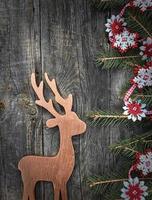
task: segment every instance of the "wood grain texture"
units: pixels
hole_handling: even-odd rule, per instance
[[[104,26],[106,13],[99,12],[90,8],[88,0],[0,0],[0,72],[1,76],[0,83],[0,101],[4,103],[5,107],[0,112],[0,200],[21,200],[21,196],[23,188],[19,171],[17,169],[17,162],[25,155],[55,155],[59,148],[59,132],[57,128],[50,130],[46,128],[45,123],[48,118],[48,113],[35,106],[34,101],[35,97],[30,84],[30,76],[31,72],[35,72],[38,80],[42,80],[42,75],[45,71],[49,74],[51,78],[55,77],[64,97],[70,92],[75,96],[73,110],[82,116],[91,110],[100,109],[107,109],[116,110],[119,104],[118,97],[118,88],[124,83],[125,71],[120,75],[119,71],[111,72],[102,70],[95,66],[94,59],[100,47],[104,42]],[[92,128],[88,127],[87,133],[81,137],[77,136],[73,141],[76,157],[76,163],[75,168],[68,184],[68,190],[69,200],[104,200],[104,197],[94,197],[91,193],[89,189],[84,183],[84,178],[92,174],[101,174],[106,172],[109,168],[113,166],[115,159],[108,149],[108,145],[118,141],[121,135],[125,133],[126,138],[129,133],[127,130],[115,128]],[[53,192],[51,184],[44,183],[37,186],[36,197],[37,200],[44,200],[53,199]],[[51,97],[49,90],[45,90],[45,97]],[[63,111],[57,106],[55,107],[60,111]],[[121,75],[122,79],[119,78],[115,79]]]

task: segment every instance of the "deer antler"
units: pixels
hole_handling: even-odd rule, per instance
[[[54,78],[51,82],[49,79],[47,73],[45,73],[45,77],[46,81],[53,92],[54,93],[56,102],[57,102],[62,106],[64,107],[66,113],[70,112],[72,108],[72,96],[70,93],[66,99],[62,98],[63,97],[59,94],[56,84],[55,80]]]
[[[39,99],[40,100],[36,100],[35,103],[40,106],[44,108],[49,112],[55,117],[61,116],[60,115],[56,110],[55,111],[51,98],[48,103],[44,98],[43,89],[43,81],[40,82],[39,87],[36,83],[35,77],[35,73],[32,73],[31,78],[31,80],[32,86]]]

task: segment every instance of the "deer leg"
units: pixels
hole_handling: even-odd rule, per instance
[[[21,199],[26,200],[28,200],[28,194],[29,196],[28,189],[28,188],[26,184],[24,184],[23,193],[23,198]]]
[[[66,184],[64,184],[63,186],[62,184],[61,190],[61,194],[62,200],[68,200],[67,189]]]
[[[29,198],[29,200],[35,200],[35,195],[34,191],[30,191]]]
[[[28,200],[28,194],[26,190],[24,190],[23,195],[23,200]]]
[[[31,183],[33,184],[31,184],[27,187],[29,187],[29,200],[35,200],[35,184]]]
[[[59,200],[60,194],[60,190],[58,186],[54,184],[53,183],[54,189],[54,200]]]

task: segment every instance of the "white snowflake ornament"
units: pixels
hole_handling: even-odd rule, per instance
[[[125,200],[145,200],[145,197],[148,196],[148,192],[147,191],[148,187],[146,185],[145,187],[144,181],[139,181],[138,177],[134,177],[136,178],[131,178],[127,181],[125,181],[123,182],[124,186],[121,190],[122,194],[121,193],[121,198]]]
[[[152,0],[134,0],[133,3],[133,4],[135,7],[139,7],[142,12],[143,10],[143,12],[152,7]]]
[[[138,70],[138,74],[137,75],[133,80],[133,82],[137,84],[138,88],[142,88],[146,86],[152,86],[152,67],[148,67],[150,68],[141,68]]]
[[[141,171],[144,176],[149,175],[147,174],[152,173],[152,151],[149,151],[145,154],[141,154],[137,157],[139,158],[135,158],[138,160],[137,166],[137,169]]]
[[[143,46],[140,47],[141,53],[140,51],[140,55],[141,55],[143,60],[145,60],[152,61],[152,38],[148,37],[144,42],[143,40]]]
[[[129,48],[133,48],[137,47],[137,43],[138,35],[137,33],[131,33],[127,30],[126,29],[121,33],[116,35],[113,40],[112,42],[112,46],[119,49],[120,52],[122,53],[126,52]]]
[[[121,18],[118,14],[117,16],[113,15],[112,15],[111,19],[107,19],[107,23],[104,25],[107,27],[106,32],[110,33],[109,34],[109,37],[112,37],[113,35],[120,34],[123,30],[123,28],[128,24],[124,22],[124,18]]]
[[[147,110],[145,109],[146,105],[147,104],[142,104],[140,100],[136,101],[132,101],[130,98],[129,100],[125,102],[125,106],[123,107],[124,111],[124,113],[123,114],[128,116],[128,119],[132,119],[133,123],[134,122],[138,120],[141,121],[143,117],[144,119],[146,116],[146,114]]]

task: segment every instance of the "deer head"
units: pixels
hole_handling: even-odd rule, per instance
[[[57,112],[54,107],[51,99],[47,102],[44,97],[43,90],[43,88],[44,84],[42,80],[39,85],[39,87],[36,83],[35,74],[33,73],[32,72],[31,79],[32,86],[34,90],[38,97],[38,100],[35,101],[36,104],[44,108],[51,114],[55,117],[47,120],[46,125],[48,128],[52,128],[53,127],[58,126],[61,131],[62,129],[62,127],[65,126],[67,127],[67,133],[70,136],[78,135],[84,133],[86,129],[86,125],[83,121],[79,119],[76,113],[72,111],[72,107],[73,99],[71,94],[70,93],[66,99],[65,99],[60,95],[57,88],[56,83],[54,79],[50,81],[48,77],[47,73],[45,73],[45,78],[48,85],[54,94],[56,102],[61,105],[64,109],[65,110],[65,114],[64,115]]]

